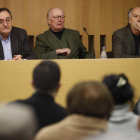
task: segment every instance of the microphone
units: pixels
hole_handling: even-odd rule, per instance
[[[89,36],[87,32],[85,26],[83,29],[87,34]]]
[[[83,29],[86,33],[88,36],[88,42],[89,40],[88,45],[90,41],[89,37],[89,34],[87,32],[85,26]],[[92,41],[93,51],[93,58],[95,58],[95,51],[93,42]],[[91,44],[91,43],[90,42],[90,44]],[[90,49],[90,46],[89,47]]]
[[[15,34],[20,42],[22,46],[21,47],[21,51],[22,59],[24,59],[23,48],[24,50],[23,43],[17,34],[14,30],[12,30]]]

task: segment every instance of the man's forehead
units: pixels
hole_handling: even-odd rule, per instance
[[[10,15],[7,11],[3,11],[1,12],[0,13],[0,19],[2,19],[5,18],[3,19],[10,17]]]
[[[55,8],[51,10],[50,13],[51,14],[64,14],[63,10],[59,8]]]
[[[132,14],[140,14],[140,7],[136,7],[132,10]]]

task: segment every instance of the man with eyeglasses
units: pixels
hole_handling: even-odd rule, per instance
[[[55,8],[50,9],[47,14],[47,20],[48,24],[50,27],[50,29],[39,35],[36,38],[35,53],[38,59],[71,59],[88,58],[92,58],[91,54],[90,54],[84,46],[81,41],[79,32],[78,31],[65,28],[64,27],[65,15],[62,9],[58,8],[55,7]]]
[[[15,60],[30,59],[34,59],[36,58],[32,48],[29,44],[27,37],[27,34],[25,30],[15,27],[12,26],[12,16],[10,10],[9,10],[6,8],[0,8],[0,60]]]

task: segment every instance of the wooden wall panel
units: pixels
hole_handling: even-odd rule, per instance
[[[122,28],[124,24],[123,23],[124,16],[123,12],[123,8],[124,2],[123,0],[118,0],[118,14],[117,18],[118,24],[118,28],[116,29]],[[125,15],[125,17],[126,17],[126,16]]]
[[[71,9],[70,4],[71,6],[71,1],[67,0],[65,0],[65,11],[64,9],[65,15],[65,26],[66,28],[70,28],[71,24]]]
[[[140,6],[140,0],[136,0],[136,6]]]
[[[34,22],[36,22],[34,19],[35,12],[34,5],[34,0],[29,0],[29,8],[28,6],[29,12],[29,30],[28,34],[31,35],[35,35],[36,34],[35,31],[35,27]],[[38,18],[38,20],[39,20],[39,19]]]
[[[16,0],[10,0],[10,8],[12,16],[12,25],[15,26],[16,26]],[[28,23],[28,20],[27,21]]]
[[[47,23],[47,15],[48,9],[49,11],[52,7],[52,1],[48,0],[43,0],[39,1],[41,2],[40,6],[41,4],[40,15],[40,25],[41,23],[40,29],[40,33],[42,33],[47,30],[49,29],[49,27]]]
[[[23,20],[23,11],[22,11],[24,0],[16,0],[16,13],[15,18],[16,22],[15,20],[16,24],[16,26],[19,27],[23,27],[22,20],[23,22],[22,18]]]
[[[100,13],[101,9],[100,8],[101,0],[95,0],[95,6],[96,4],[95,8],[96,14],[95,13],[95,18],[94,18],[96,22],[95,23],[95,28],[94,41],[95,55],[96,58],[100,58],[100,27],[101,27],[99,23],[100,23]]]
[[[94,29],[95,25],[95,21],[96,23],[95,18],[95,14],[97,14],[95,11],[95,2],[94,1],[96,0],[89,0],[89,26],[88,24],[89,28],[89,32],[88,30],[89,35],[94,35],[94,30],[95,28]]]
[[[83,20],[82,18],[83,28],[84,26],[89,34],[89,25],[88,27],[89,23],[89,10],[85,10],[89,8],[89,0],[84,1],[86,0],[82,0],[83,2],[83,7],[81,8],[83,8],[82,12]],[[82,41],[85,47],[88,49],[88,37],[85,31],[83,29],[83,35],[82,33],[83,36]]]
[[[76,19],[77,19],[76,25],[76,29],[80,32],[81,36],[83,31],[82,16],[82,0],[77,0],[77,8],[76,6],[77,12],[76,10],[77,15]]]
[[[35,29],[34,28],[35,32],[35,36],[36,35],[40,34],[40,27],[41,25],[40,22],[41,24],[40,19],[40,14],[41,16],[40,12],[41,14],[40,9],[41,9],[40,0],[34,0],[35,13],[34,14],[34,21],[37,21],[33,23],[36,25],[34,25]]]
[[[0,0],[0,4],[2,8],[3,6],[3,0]]]
[[[8,7],[6,8],[10,9],[10,0],[4,0],[3,3],[3,7]]]
[[[28,31],[29,29],[28,30],[29,24],[29,20],[28,16],[29,12],[28,5],[28,3],[29,5],[28,0],[23,0],[22,3],[22,28]]]
[[[112,2],[112,22],[111,20],[112,26],[112,32],[113,32],[118,29],[118,18],[115,17],[118,17],[118,9],[119,5],[118,7],[118,1],[114,0]]]
[[[96,54],[96,58],[100,58],[100,37],[101,35],[105,35],[106,48],[107,52],[112,50],[112,33],[116,30],[123,27],[127,24],[127,13],[129,9],[135,6],[140,6],[140,0],[0,0],[0,3],[1,7],[6,7],[10,9],[12,13],[13,17],[12,22],[13,25],[27,30],[28,35],[33,35],[35,36],[45,31],[49,28],[47,24],[47,20],[46,17],[48,10],[54,7],[59,7],[63,10],[64,10],[66,18],[65,19],[65,27],[68,28],[74,29],[79,31],[82,36],[82,41],[86,48],[88,48],[88,38],[87,34],[83,31],[83,27],[85,27],[86,28],[89,35],[94,35],[94,43]]]
[[[99,25],[100,23],[99,27],[100,25],[100,35],[105,35],[106,33],[106,28],[107,30],[106,25],[106,21],[108,21],[108,16],[106,12],[106,11],[108,7],[108,6],[105,0],[100,0],[100,11],[99,15],[100,13],[99,17],[100,15],[100,20]],[[97,15],[97,10],[96,13]],[[95,21],[96,21],[96,20],[95,19]]]
[[[77,5],[77,1],[75,0],[71,0],[71,6],[70,4],[71,10],[70,14],[71,13],[70,17],[71,23],[71,24],[70,28],[76,30],[76,25],[77,21],[76,16],[77,18],[77,9],[76,11],[77,6],[75,5]]]
[[[112,38],[112,25],[113,27],[112,20],[113,15],[114,17],[113,12],[114,10],[112,4],[113,6],[112,1],[113,0],[107,0],[106,3],[107,6],[106,9],[107,7],[106,12],[107,16],[106,25],[106,50],[107,52],[112,50],[112,40],[111,42]]]

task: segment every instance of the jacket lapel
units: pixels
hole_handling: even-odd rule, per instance
[[[69,56],[67,57],[70,58],[71,58],[77,49],[79,47],[74,46],[76,45],[76,41],[75,43],[73,39],[74,39],[74,38],[72,34],[71,34],[69,30],[65,29],[65,35],[69,46],[71,50],[71,52]],[[77,45],[78,45],[78,44],[77,43]]]
[[[52,48],[55,49],[55,50],[60,48],[61,49],[58,44],[55,38],[55,37],[50,29],[46,32],[46,37]]]
[[[12,53],[12,57],[14,57],[14,55],[21,54],[21,50],[20,52],[18,45],[20,45],[18,43],[18,39],[16,34],[15,31],[14,32],[12,27],[11,37],[10,35],[11,41],[11,47]]]
[[[132,31],[130,26],[128,26],[127,31],[127,38],[128,46],[131,46],[129,47],[131,52],[133,53],[131,54],[135,54],[135,43]]]
[[[4,59],[4,56],[3,49],[1,41],[0,42],[0,59]]]

